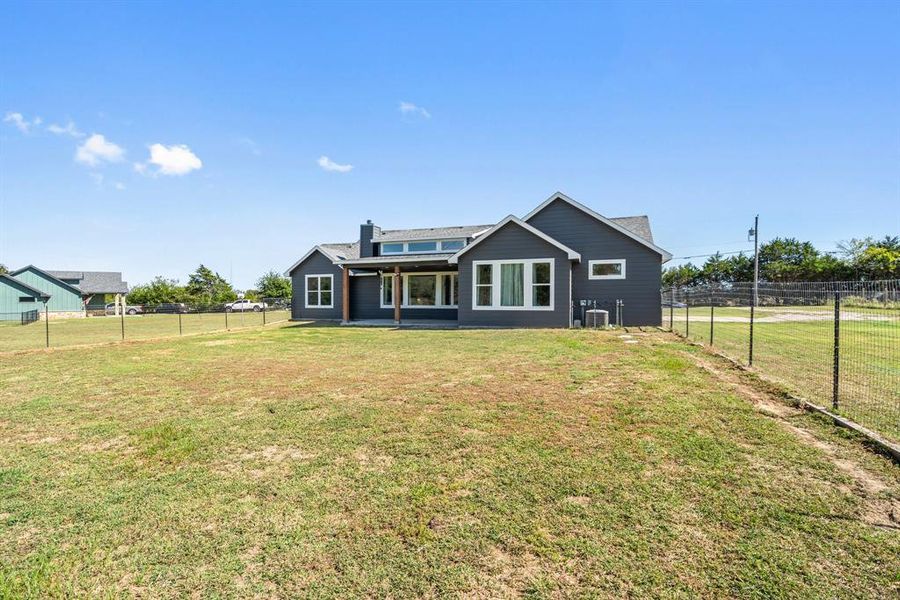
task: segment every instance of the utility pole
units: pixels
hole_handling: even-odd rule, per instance
[[[753,293],[753,299],[752,303],[753,307],[758,306],[758,294],[759,274],[758,235],[758,225],[759,217],[757,213],[754,220],[754,226],[748,233],[748,238],[752,236],[754,243],[754,270]]]

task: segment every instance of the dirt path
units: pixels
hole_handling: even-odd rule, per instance
[[[747,399],[763,414],[777,421],[802,442],[817,449],[835,466],[853,480],[854,486],[845,490],[858,496],[863,502],[862,520],[873,526],[900,531],[900,499],[890,495],[895,483],[867,470],[842,448],[817,436],[814,431],[795,424],[792,419],[802,414],[804,410],[790,405],[783,399],[757,385],[738,369],[715,356],[685,352],[701,368],[738,394]]]

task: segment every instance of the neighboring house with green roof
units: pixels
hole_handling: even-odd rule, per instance
[[[7,274],[0,274],[0,321],[19,321],[23,319],[23,314],[33,311],[42,312],[45,303],[50,299],[49,295]]]

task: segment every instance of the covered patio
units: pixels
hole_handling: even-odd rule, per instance
[[[458,305],[458,275],[456,269],[446,263],[449,255],[444,253],[414,256],[383,256],[346,260],[339,263],[342,268],[342,307],[341,324],[348,325],[382,327],[457,328],[456,312]],[[362,314],[361,307],[355,304],[368,304],[373,300],[367,297],[377,293],[378,297],[376,310],[385,317],[375,317],[371,309]],[[365,288],[366,298],[352,291]],[[389,314],[394,318],[384,318]],[[365,286],[360,282],[367,280]]]

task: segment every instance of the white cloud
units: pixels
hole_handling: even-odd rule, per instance
[[[20,113],[16,112],[7,112],[3,120],[5,122],[12,123],[21,132],[26,134],[29,133],[32,128],[38,126],[43,122],[41,117],[35,117],[33,120],[29,121]]]
[[[64,127],[54,123],[48,126],[47,130],[52,133],[58,135],[68,135],[77,138],[83,137],[85,134],[78,130],[73,122],[69,121]]]
[[[317,164],[325,171],[345,173],[350,172],[354,167],[350,164],[346,164],[342,165],[335,162],[326,156],[322,155],[317,161]]]
[[[431,115],[425,108],[409,102],[401,101],[399,105],[399,109],[402,115],[409,116],[418,116],[426,119],[430,119]]]
[[[181,176],[202,168],[202,161],[185,145],[176,145],[166,146],[159,143],[150,145],[150,159],[144,163],[135,163],[134,168],[137,173],[146,174],[150,165],[156,166],[157,170],[152,173],[156,175],[168,175]]]
[[[119,182],[116,182],[114,185],[115,189],[116,189],[121,191],[126,189],[126,187],[123,183]]]
[[[99,165],[103,162],[118,162],[123,159],[125,152],[123,148],[112,142],[107,141],[103,135],[95,133],[89,137],[77,148],[75,158],[76,161],[89,166],[95,166]]]

